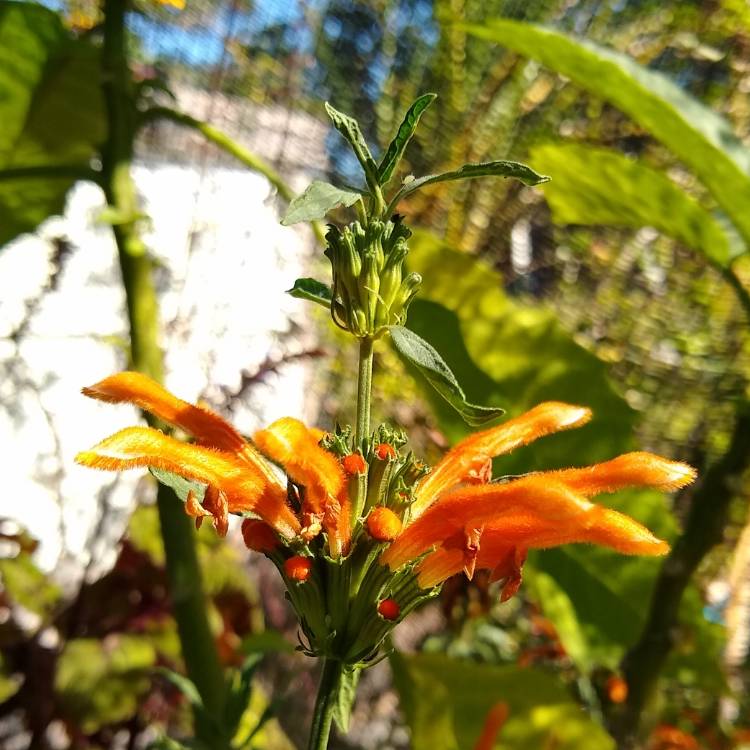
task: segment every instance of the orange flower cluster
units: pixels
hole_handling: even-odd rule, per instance
[[[132,403],[193,436],[197,442],[189,445],[151,428],[131,426],[77,456],[77,462],[96,468],[115,470],[146,466],[169,471],[208,485],[201,503],[192,495],[187,498],[186,511],[199,522],[210,516],[219,534],[226,534],[228,513],[253,514],[242,526],[247,547],[268,553],[276,541],[308,543],[324,531],[330,557],[345,557],[350,550],[354,531],[362,524],[368,538],[385,546],[379,561],[395,572],[413,565],[420,589],[431,589],[462,570],[471,578],[476,568],[491,570],[492,580],[503,581],[502,600],[512,597],[521,582],[521,569],[528,550],[578,542],[596,543],[626,554],[660,555],[669,547],[632,518],[589,501],[592,496],[637,485],[669,490],[686,485],[695,478],[694,468],[647,453],[630,453],[590,467],[535,473],[516,478],[491,481],[492,459],[550,433],[584,425],[591,417],[589,409],[556,402],[544,403],[513,420],[466,438],[451,450],[425,478],[417,477],[410,488],[403,482],[393,498],[376,487],[377,502],[365,507],[366,518],[352,518],[352,487],[358,483],[354,476],[368,473],[371,484],[378,471],[401,460],[395,446],[380,442],[373,447],[369,466],[365,456],[349,447],[339,455],[321,446],[322,433],[287,417],[254,434],[252,445],[222,418],[205,408],[182,401],[145,376],[126,371],[83,390],[86,395],[103,401]],[[308,579],[311,568],[296,554],[286,575],[300,583]],[[287,486],[269,462],[282,466],[292,484]]]

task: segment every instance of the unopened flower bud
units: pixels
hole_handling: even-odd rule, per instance
[[[302,583],[309,579],[312,569],[312,561],[306,557],[297,555],[287,559],[284,563],[284,572],[289,579],[295,582]]]
[[[393,598],[388,598],[381,601],[378,606],[378,612],[384,619],[392,621],[396,620],[400,614],[400,606]]]
[[[367,465],[363,456],[359,453],[352,453],[342,457],[342,465],[346,473],[350,475],[366,473]]]
[[[245,544],[248,549],[259,552],[269,552],[278,547],[279,541],[276,534],[267,523],[257,519],[245,519],[241,527],[243,539]]]
[[[392,541],[401,532],[402,526],[402,522],[398,515],[388,508],[380,506],[373,509],[368,516],[366,523],[367,530],[371,537],[377,541],[382,542]]]
[[[396,449],[391,445],[387,443],[381,443],[376,446],[374,450],[375,456],[379,459],[383,461],[390,459],[395,459],[397,455]]]

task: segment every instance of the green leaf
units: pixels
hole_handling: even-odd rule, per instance
[[[381,185],[387,185],[394,171],[401,159],[408,143],[415,133],[421,115],[432,103],[438,96],[433,93],[427,93],[417,98],[407,111],[396,135],[389,145],[378,166],[378,177]]]
[[[735,225],[746,242],[750,242],[750,163],[750,152],[735,135],[729,122],[689,95],[665,75],[642,66],[628,56],[590,42],[579,40],[547,28],[505,19],[490,19],[480,24],[463,27],[475,36],[498,43],[521,54],[537,60],[592,93],[610,102],[628,115],[667,147],[700,178]]]
[[[331,307],[332,293],[330,287],[321,282],[311,278],[302,278],[296,280],[293,287],[285,292],[293,297],[314,302],[327,308]]]
[[[441,654],[422,654],[407,656],[394,654],[391,658],[395,684],[401,699],[401,706],[411,731],[411,750],[456,750],[474,747],[481,733],[488,711],[499,702],[505,702],[509,709],[508,720],[500,732],[498,745],[508,750],[538,750],[549,746],[559,750],[614,750],[614,741],[603,729],[586,716],[572,699],[564,685],[550,674],[511,666],[489,666],[453,659]]]
[[[240,647],[241,651],[246,654],[287,653],[294,653],[295,649],[295,645],[288,640],[279,632],[275,630],[264,630],[266,631],[252,634],[244,638]]]
[[[361,670],[357,668],[350,670],[343,670],[341,676],[337,689],[335,707],[334,705],[334,719],[340,731],[344,733],[348,731],[349,727],[352,709],[355,701],[357,686],[359,682]]]
[[[230,672],[227,694],[224,710],[224,719],[222,723],[222,730],[229,736],[233,736],[237,730],[240,721],[250,702],[253,677],[258,666],[263,657],[262,653],[254,653],[247,657],[241,668]]]
[[[550,177],[539,174],[528,166],[518,162],[500,160],[490,162],[471,164],[466,164],[456,170],[434,175],[429,175],[406,181],[392,200],[389,208],[395,209],[398,202],[406,196],[425,186],[435,183],[468,179],[490,176],[518,179],[528,186],[535,186],[549,181]]]
[[[181,476],[168,471],[152,467],[148,470],[159,482],[171,488],[182,502],[186,502],[189,492],[193,492],[196,500],[200,503],[203,501],[206,489],[206,485],[187,479]]]
[[[11,603],[17,604],[41,616],[46,620],[51,617],[62,596],[62,590],[53,582],[36,566],[31,555],[22,549],[16,557],[8,558],[0,558],[0,584]]]
[[[714,217],[661,172],[637,162],[617,152],[576,144],[550,145],[537,146],[532,150],[531,159],[536,167],[555,175],[555,179],[543,190],[557,222],[563,224],[596,225],[635,227],[650,226],[683,243],[721,267],[727,267],[732,257],[729,239],[719,223]]]
[[[353,118],[337,110],[326,102],[324,106],[334,126],[349,143],[362,167],[369,186],[373,190],[379,187],[378,168],[374,161],[357,121]]]
[[[285,214],[281,221],[282,225],[286,226],[305,221],[313,221],[324,218],[328,212],[341,205],[349,207],[362,197],[360,193],[347,189],[342,189],[328,183],[316,180],[311,183],[302,194],[296,197],[291,201]]]
[[[204,710],[204,704],[196,686],[190,679],[170,669],[163,667],[158,667],[155,671],[162,676],[176,688],[189,702],[196,709]]]
[[[99,76],[99,51],[85,40],[72,38],[55,13],[35,3],[0,2],[0,172],[0,247],[21,233],[32,230],[47,217],[62,212],[67,192],[74,182],[89,171],[89,161],[106,135]]]
[[[401,326],[388,326],[393,344],[401,356],[418,370],[438,393],[459,413],[466,423],[474,426],[483,424],[502,415],[504,410],[497,407],[476,406],[468,402],[464,392],[451,370],[436,350],[432,346],[413,331]]]

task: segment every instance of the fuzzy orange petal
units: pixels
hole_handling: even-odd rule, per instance
[[[239,459],[233,454],[180,442],[152,428],[131,427],[114,434],[87,451],[79,453],[75,460],[80,464],[94,468],[116,471],[139,467],[159,468],[204,483],[225,493],[230,511],[255,511],[282,534],[290,537],[299,531],[299,522],[286,504],[285,495],[281,489],[268,484],[264,475],[256,468]]]
[[[522,415],[503,424],[472,435],[460,442],[450,451],[443,458],[418,486],[415,501],[412,507],[412,517],[416,518],[430,506],[441,494],[475,474],[481,475],[488,459],[504,454],[549,434],[583,425],[592,417],[588,408],[557,402],[544,402]]]
[[[290,417],[285,417],[275,422],[265,429],[257,432],[253,437],[254,442],[261,451],[272,460],[282,465],[291,479],[306,488],[306,509],[317,514],[323,511],[328,496],[336,498],[344,483],[344,474],[339,461],[335,456],[319,446],[315,437],[302,422]]]
[[[551,480],[562,483],[578,493],[588,497],[602,493],[613,492],[624,488],[643,486],[669,491],[681,488],[693,482],[696,477],[696,470],[687,464],[668,460],[660,456],[645,452],[633,452],[616,457],[609,461],[582,468],[570,469],[545,473]]]
[[[330,556],[335,559],[348,554],[351,544],[351,505],[347,487],[344,487],[335,499],[328,499],[323,519],[323,527],[327,533]]]

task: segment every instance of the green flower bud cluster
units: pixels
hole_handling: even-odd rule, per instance
[[[387,325],[404,325],[408,306],[421,285],[421,276],[415,272],[404,275],[403,265],[408,253],[407,241],[412,232],[402,224],[402,217],[396,215],[389,221],[372,220],[363,227],[357,220],[341,230],[331,225],[326,235],[327,247],[325,253],[331,262],[333,275],[333,297],[331,305],[332,316],[337,325],[360,338],[379,335]]]

